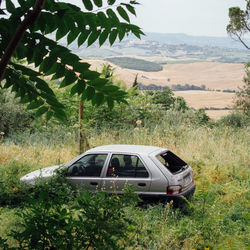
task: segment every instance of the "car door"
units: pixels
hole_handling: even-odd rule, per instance
[[[103,179],[102,186],[103,190],[112,193],[122,193],[125,186],[129,185],[134,187],[136,193],[141,194],[149,191],[151,182],[151,178],[150,173],[143,163],[139,156],[130,154],[112,154],[110,159],[108,165],[106,172]]]
[[[68,167],[67,172],[67,178],[72,184],[77,185],[86,190],[88,190],[92,192],[97,191],[100,189],[102,182],[101,174],[103,170],[107,157],[108,154],[98,153],[96,154],[88,154],[79,159],[70,166]]]

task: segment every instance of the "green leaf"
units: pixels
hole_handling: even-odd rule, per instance
[[[88,80],[93,80],[100,76],[100,73],[99,73],[95,71],[92,71],[88,70],[84,72],[79,76],[82,78]]]
[[[122,18],[128,22],[130,22],[129,16],[128,15],[124,9],[120,6],[118,6],[117,9],[118,12]]]
[[[49,105],[51,105],[51,107],[56,107],[61,109],[64,108],[64,105],[60,103],[56,100],[57,99],[52,97],[52,96],[45,93],[41,93],[40,96],[44,98]]]
[[[49,121],[53,115],[54,113],[52,111],[48,111],[46,114],[46,120]]]
[[[81,80],[78,80],[77,86],[78,88],[78,93],[79,95],[83,93],[86,86],[86,85],[85,81]]]
[[[40,66],[39,70],[40,72],[43,71],[44,73],[48,72],[52,67],[54,63],[55,65],[57,58],[57,57],[50,54],[49,56],[45,58]]]
[[[57,63],[54,63],[50,68],[50,69],[43,75],[48,76],[55,73],[57,69]]]
[[[103,103],[104,99],[104,97],[103,93],[98,92],[97,94],[96,92],[95,98],[95,102],[97,106],[99,106]]]
[[[36,111],[35,116],[36,118],[39,117],[48,111],[48,107],[44,106],[41,107]]]
[[[90,81],[87,83],[95,88],[99,88],[100,89],[105,86],[105,84],[109,83],[108,82],[108,79],[104,78],[97,78],[95,79]]]
[[[111,44],[112,46],[115,41],[117,37],[118,32],[117,29],[113,29],[110,33],[109,38],[110,46]]]
[[[120,26],[118,30],[118,34],[120,42],[124,37],[126,33],[126,27],[124,25],[120,25]]]
[[[106,28],[105,29],[110,31],[113,26],[114,26],[113,23],[112,19],[110,19],[110,18],[106,16],[104,12],[98,12],[97,15],[97,23],[100,23],[100,25],[102,28]]]
[[[33,60],[35,63],[35,67],[37,67],[41,64],[43,60],[43,56],[44,56],[41,52],[39,48],[35,48],[34,51],[33,56]]]
[[[89,86],[88,86],[86,90],[86,94],[87,100],[90,100],[94,97],[95,93],[95,89],[93,87]]]
[[[93,13],[87,13],[86,12],[85,17],[87,23],[90,28],[90,30],[93,30],[97,28],[97,22],[96,24],[97,16],[97,15]]]
[[[45,19],[46,21],[45,34],[47,34],[51,33],[57,29],[56,21],[56,17],[50,13],[44,13]]]
[[[12,2],[11,0],[5,0],[6,2],[6,8],[9,13],[14,13],[16,8],[15,7],[15,6]]]
[[[71,44],[75,39],[76,41],[76,39],[80,32],[80,30],[75,28],[76,29],[71,30],[68,35],[67,37],[67,41],[68,45]]]
[[[102,0],[94,0],[94,4],[98,7],[102,7]]]
[[[85,90],[82,94],[81,99],[83,101],[87,100],[87,97],[86,92]]]
[[[91,31],[86,29],[80,34],[80,36],[78,38],[78,47],[79,47],[85,42],[89,35]]]
[[[56,72],[54,76],[53,75],[52,80],[58,79],[59,78],[63,78],[61,77],[65,76],[65,70],[66,72],[65,65],[63,65],[59,63],[55,64],[57,65]]]
[[[48,94],[53,96],[54,94],[53,90],[48,86],[47,82],[43,80],[38,78],[39,79],[34,79],[34,81],[37,81],[36,88],[37,88]]]
[[[120,88],[114,85],[105,85],[102,90],[103,92],[110,95],[110,94],[114,95],[112,94],[116,93],[119,89]]]
[[[117,1],[115,0],[108,0],[108,4],[110,5],[112,5]]]
[[[107,99],[107,103],[110,110],[112,110],[114,106],[114,100],[113,99],[108,97]]]
[[[66,25],[66,26],[69,31],[75,28],[76,28],[75,20],[74,19],[71,13],[66,13],[64,17],[64,25]]]
[[[63,122],[67,121],[66,120],[66,115],[64,112],[63,114],[58,112],[59,111],[55,111],[54,116],[59,120]]]
[[[73,66],[74,71],[76,71],[80,73],[82,73],[86,71],[90,66],[90,64],[82,62],[76,62]]]
[[[75,95],[78,91],[78,84],[75,84],[71,89],[70,94],[71,96]]]
[[[130,24],[132,25],[129,25],[128,27],[137,38],[141,39],[140,35],[145,35],[138,26],[134,25]]]
[[[40,73],[36,71],[31,69],[19,64],[16,64],[12,62],[8,63],[13,66],[15,69],[20,70],[21,70],[23,74],[30,76],[34,76],[34,77],[42,75]]]
[[[75,74],[72,70],[67,70],[66,73],[64,80],[61,82],[60,87],[61,88],[62,88],[71,84],[77,80],[77,78]]]
[[[90,0],[82,0],[83,3],[86,9],[90,11],[93,10],[93,5]]]
[[[78,28],[82,29],[84,28],[86,24],[84,14],[85,13],[79,12],[75,14],[75,20],[77,23]]]
[[[99,39],[99,45],[102,46],[107,39],[107,38],[109,34],[109,30],[106,30],[106,29],[100,34]]]
[[[93,30],[95,31],[92,31],[88,39],[88,47],[94,43],[98,38],[100,34],[100,30],[96,31],[98,30]]]
[[[56,39],[57,41],[66,35],[69,31],[70,30],[66,27],[67,26],[62,23],[58,28],[56,32]]]
[[[120,22],[114,11],[112,9],[108,9],[106,12],[109,18],[112,19],[113,22],[116,23],[120,23]]]
[[[76,55],[72,53],[63,53],[65,54],[60,54],[61,59],[61,63],[66,64],[64,65],[69,65],[73,66],[74,65],[78,62],[80,58]]]
[[[129,4],[126,4],[122,3],[122,5],[125,5],[128,11],[134,15],[136,16],[136,12],[134,7]]]
[[[28,95],[25,95],[20,101],[20,103],[24,104],[29,103],[30,103],[31,100],[30,99]]]
[[[35,109],[43,105],[44,103],[44,101],[40,99],[36,100],[33,100],[27,107],[27,109]]]

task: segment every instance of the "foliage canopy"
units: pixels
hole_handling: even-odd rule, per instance
[[[81,61],[79,57],[70,51],[67,47],[60,45],[57,41],[63,38],[67,40],[68,45],[77,40],[78,46],[85,44],[89,46],[98,41],[101,47],[107,40],[111,46],[117,40],[122,40],[126,35],[133,34],[139,38],[144,34],[139,27],[130,23],[129,14],[136,15],[134,6],[139,3],[132,1],[116,4],[116,0],[109,0],[105,3],[95,0],[83,0],[83,10],[79,7],[72,4],[53,0],[18,0],[18,3],[11,0],[5,0],[6,6],[2,6],[2,1],[0,1],[0,53],[1,57],[0,66],[0,75],[3,81],[0,84],[1,88],[11,88],[21,100],[22,103],[27,103],[29,109],[36,109],[36,117],[46,113],[47,120],[54,116],[61,120],[65,118],[64,106],[59,101],[51,88],[43,77],[50,77],[54,80],[61,79],[60,86],[62,88],[71,85],[71,96],[78,95],[81,100],[91,100],[93,105],[98,106],[106,102],[111,109],[115,102],[125,102],[126,93],[116,86],[109,84],[108,80],[103,78],[98,72],[90,70],[90,64]],[[25,60],[26,64],[20,63],[20,60]],[[56,41],[52,40],[55,35]]]
[[[235,37],[248,49],[250,49],[248,45],[243,41],[242,36],[246,33],[250,32],[249,17],[250,5],[250,1],[248,0],[246,0],[246,10],[242,10],[238,7],[233,7],[229,9],[229,14],[230,22],[227,26],[227,31],[230,36]]]

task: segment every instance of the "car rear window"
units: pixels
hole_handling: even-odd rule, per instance
[[[181,159],[173,153],[171,151],[167,151],[157,156],[157,158],[170,172],[174,174],[175,173],[179,172],[183,167],[187,165],[187,163],[186,163]]]

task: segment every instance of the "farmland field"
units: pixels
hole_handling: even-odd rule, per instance
[[[196,62],[194,63],[188,63],[170,64],[164,65],[163,70],[158,72],[146,72],[127,69],[124,69],[112,64],[115,68],[115,74],[117,78],[123,80],[128,85],[132,85],[133,81],[138,73],[138,82],[139,82],[145,85],[152,84],[171,87],[172,84],[179,84],[183,85],[186,84],[200,86],[205,85],[207,89],[213,90],[213,91],[176,91],[175,96],[182,96],[187,101],[188,105],[196,109],[203,108],[215,108],[221,110],[209,110],[205,111],[214,119],[217,119],[229,113],[230,112],[224,108],[232,108],[233,104],[234,93],[228,93],[222,92],[223,90],[236,90],[243,84],[242,80],[244,75],[244,65],[242,64],[211,62]],[[88,61],[92,64],[92,69],[100,69],[102,64],[106,62],[102,60],[93,59]],[[216,90],[222,90],[221,92],[215,91]]]

